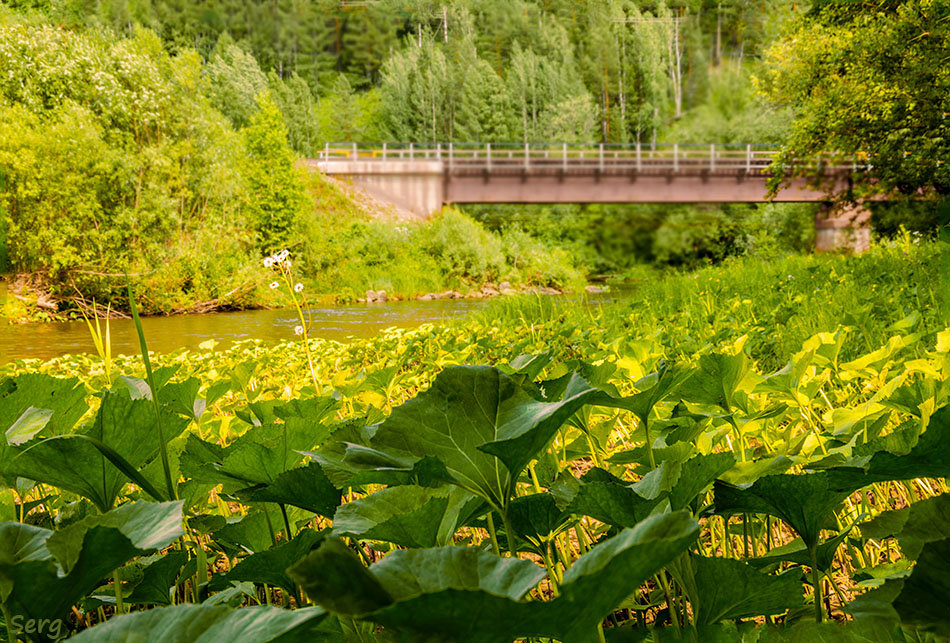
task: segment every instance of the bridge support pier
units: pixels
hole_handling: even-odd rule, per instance
[[[855,205],[836,206],[832,204],[823,204],[815,217],[815,252],[843,251],[859,254],[869,249],[870,241],[870,212],[865,205],[860,203]]]

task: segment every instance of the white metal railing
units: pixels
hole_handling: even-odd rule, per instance
[[[445,161],[448,173],[527,173],[531,172],[586,173],[662,173],[771,174],[770,167],[778,153],[776,145],[734,144],[579,144],[557,143],[387,143],[373,144],[348,142],[344,143],[326,143],[319,161]],[[862,159],[829,154],[821,158],[795,161],[795,168],[830,172],[851,172],[871,169],[866,156]]]

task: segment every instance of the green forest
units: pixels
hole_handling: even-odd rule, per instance
[[[0,638],[13,643],[90,642],[383,643],[938,643],[950,639],[950,90],[950,0],[204,0],[0,0],[0,307],[0,473]],[[664,184],[670,203],[458,204],[412,219],[315,161],[321,152],[386,142],[425,145],[473,143],[560,147],[564,185],[569,144],[610,151],[729,143],[746,150],[745,169],[691,176],[705,189],[733,181],[762,189],[761,203],[678,203],[685,172],[650,176],[637,165],[605,175],[603,157],[591,183]],[[814,202],[779,202],[789,185],[810,190]],[[503,184],[488,165],[475,179],[486,190]],[[761,170],[751,172],[752,144],[771,152]]]
[[[328,141],[546,141],[794,144],[794,149],[819,150],[829,135],[808,110],[834,109],[848,119],[864,100],[868,116],[834,141],[841,152],[865,150],[875,136],[909,138],[888,128],[907,98],[878,91],[876,83],[896,79],[933,96],[921,101],[911,158],[887,142],[891,186],[947,185],[946,148],[946,71],[918,66],[902,77],[883,67],[888,43],[871,43],[852,33],[841,59],[863,56],[881,72],[822,89],[793,60],[834,45],[841,18],[795,2],[556,2],[335,2],[22,2],[0,3],[0,87],[0,263],[20,298],[8,298],[7,317],[39,317],[86,310],[93,299],[121,310],[126,274],[147,292],[143,311],[165,313],[275,305],[272,294],[261,288],[263,255],[292,247],[311,290],[344,302],[371,288],[407,297],[444,289],[476,290],[485,282],[576,290],[590,275],[622,275],[643,265],[690,267],[754,252],[808,252],[813,244],[814,206],[767,204],[755,206],[475,206],[400,233],[348,197],[344,189],[298,170],[296,160],[317,154]],[[931,233],[936,221],[933,208],[893,203],[875,205],[875,229],[886,237],[906,228]],[[899,10],[873,18],[893,22],[895,31],[882,34],[871,25],[847,25],[895,40],[915,22]],[[946,45],[923,40],[920,54]]]

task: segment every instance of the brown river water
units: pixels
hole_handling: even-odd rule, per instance
[[[291,309],[280,309],[142,318],[143,326],[150,351],[169,352],[181,348],[195,348],[204,341],[214,339],[224,348],[235,341],[250,339],[281,340],[294,338],[294,328],[299,322]],[[390,327],[414,328],[426,323],[438,323],[463,317],[484,306],[487,300],[440,300],[436,301],[404,301],[381,304],[355,304],[311,309],[312,323],[311,336],[338,341],[373,336]],[[94,344],[84,321],[77,321],[12,325],[0,321],[0,364],[27,358],[47,359],[66,354],[95,353]],[[112,354],[138,354],[139,350],[136,332],[132,320],[110,319]]]

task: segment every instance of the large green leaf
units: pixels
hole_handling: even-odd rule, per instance
[[[108,391],[103,394],[102,403],[93,423],[80,429],[77,433],[91,439],[76,439],[70,435],[57,436],[27,443],[8,462],[6,468],[7,473],[49,484],[86,497],[104,512],[113,507],[129,477],[97,446],[96,442],[103,444],[131,468],[139,470],[158,457],[160,447],[155,425],[155,408],[147,399],[131,399],[126,390],[116,392]],[[164,438],[169,441],[182,432],[189,422],[176,414],[163,411]],[[149,481],[152,487],[164,488],[160,477]]]
[[[604,480],[592,480],[581,484],[576,488],[576,492],[564,507],[564,511],[579,516],[589,516],[605,523],[620,527],[633,527],[648,516],[660,501],[659,499],[649,500],[643,498],[627,483]]]
[[[673,510],[686,509],[699,496],[711,486],[718,477],[730,469],[735,463],[735,457],[729,452],[695,456],[685,461],[682,465],[679,477],[670,493],[670,503]]]
[[[297,466],[305,456],[300,452],[312,449],[323,442],[331,430],[320,422],[289,416],[283,423],[260,425],[250,429],[225,448],[214,448],[195,440],[189,440],[187,451],[189,455],[189,470],[206,482],[214,481],[227,484],[241,483],[245,487],[252,485],[267,485],[275,482],[280,475]]]
[[[893,603],[893,607],[899,616],[902,623],[942,637],[950,637],[950,612],[946,609],[950,602],[950,538],[929,542],[923,545],[912,573],[903,583],[903,587]]]
[[[513,500],[509,509],[511,526],[516,535],[532,544],[540,554],[544,551],[544,544],[551,541],[555,536],[563,531],[571,522],[570,513],[559,510],[554,496],[549,493],[539,493],[519,497]]]
[[[873,519],[859,525],[863,537],[878,540],[896,536],[900,544],[902,553],[910,560],[916,559],[925,543],[943,539],[950,531],[950,494],[945,493],[940,495],[915,502],[907,507],[881,513]]]
[[[8,471],[9,461],[17,452],[12,446],[17,445],[38,435],[46,437],[69,432],[88,408],[84,400],[86,391],[77,379],[61,379],[38,373],[26,373],[4,380],[0,384],[0,480],[6,479],[11,487],[16,474]]]
[[[717,513],[760,513],[773,515],[787,522],[802,538],[808,548],[817,546],[820,531],[835,508],[849,495],[859,488],[877,482],[918,477],[944,477],[950,474],[950,408],[944,408],[934,414],[928,430],[921,435],[916,445],[905,456],[884,451],[875,453],[864,460],[863,467],[839,467],[817,472],[798,475],[782,474],[765,476],[748,485],[739,486],[717,481],[715,485],[715,504]]]
[[[171,590],[176,586],[179,575],[182,569],[188,561],[188,555],[186,551],[178,550],[155,555],[155,559],[143,569],[141,579],[135,586],[131,594],[125,598],[127,604],[142,604],[171,605]]]
[[[700,357],[698,369],[680,386],[680,392],[683,398],[692,402],[717,406],[730,413],[738,406],[744,406],[744,401],[739,397],[739,393],[755,384],[752,379],[751,361],[743,349],[744,339],[738,342],[730,350],[705,354]]]
[[[683,511],[648,517],[634,528],[622,530],[618,535],[597,545],[578,559],[562,576],[561,596],[546,605],[543,621],[534,621],[537,630],[532,634],[551,636],[567,641],[597,641],[596,626],[622,601],[635,591],[642,583],[685,551],[699,535],[699,524]]]
[[[473,496],[464,490],[444,487],[435,489],[407,485],[383,489],[358,500],[339,506],[333,518],[333,532],[340,536],[354,536],[362,539],[387,541],[404,547],[423,548],[449,543],[440,536],[444,533],[449,541],[458,524],[442,526],[444,522],[458,520],[458,511],[448,512],[449,507],[466,501]]]
[[[17,523],[0,523],[0,585],[0,595],[11,614],[31,618],[63,618],[70,607],[93,589],[116,569],[132,558],[167,546],[182,534],[182,502],[152,503],[139,502],[124,505],[107,513],[87,518],[56,533]]]
[[[563,577],[560,597],[550,602],[521,602],[521,598],[545,575],[543,570],[529,561],[500,558],[474,548],[450,547],[395,551],[367,570],[350,550],[337,541],[329,541],[289,570],[314,601],[334,613],[366,619],[400,631],[445,641],[498,642],[529,636],[548,636],[567,641],[596,640],[596,625],[640,584],[681,553],[695,540],[700,526],[684,512],[654,516],[600,544],[576,561]]]
[[[273,482],[259,485],[238,491],[236,494],[250,502],[271,502],[299,507],[326,517],[331,517],[341,502],[342,492],[331,483],[318,463],[310,462],[305,465],[291,469],[277,475]]]
[[[210,590],[224,589],[230,581],[248,581],[280,587],[289,594],[294,594],[296,589],[293,581],[288,575],[286,570],[306,555],[324,539],[325,533],[307,529],[300,532],[291,540],[270,549],[253,554],[242,560],[227,573],[216,576],[211,582]]]
[[[119,642],[147,642],[164,643],[170,641],[187,641],[195,643],[216,643],[220,641],[239,641],[243,643],[265,643],[293,633],[296,629],[311,625],[313,621],[326,618],[326,612],[318,608],[309,608],[298,610],[289,610],[266,606],[249,607],[236,609],[220,606],[181,605],[143,611],[111,618],[106,622],[89,629],[70,639],[81,643],[102,641]],[[309,640],[322,640],[317,636]]]
[[[39,373],[25,373],[0,382],[0,433],[6,433],[10,428],[30,407],[53,412],[45,425],[45,435],[58,435],[69,432],[88,408],[84,401],[86,391],[77,378],[63,379]]]
[[[730,619],[778,614],[803,604],[802,580],[800,573],[794,572],[776,576],[763,574],[744,562],[732,559],[696,556],[685,559],[684,564],[673,568],[692,571],[692,578],[684,582],[693,611],[695,625],[707,625]],[[682,579],[682,571],[676,576]]]
[[[524,629],[524,620],[533,606],[520,602],[521,597],[544,577],[544,570],[527,561],[500,558],[473,548],[451,547],[395,551],[367,570],[342,544],[329,542],[293,568],[291,572],[315,602],[339,614],[363,617],[396,630],[446,641],[510,641]]]
[[[452,482],[483,497],[499,508],[507,507],[518,474],[548,443],[562,423],[598,392],[579,377],[574,377],[561,400],[546,402],[536,400],[511,377],[492,367],[476,366],[449,367],[438,375],[431,388],[397,408],[377,428],[368,446],[387,455],[393,467],[430,456],[442,462]]]

